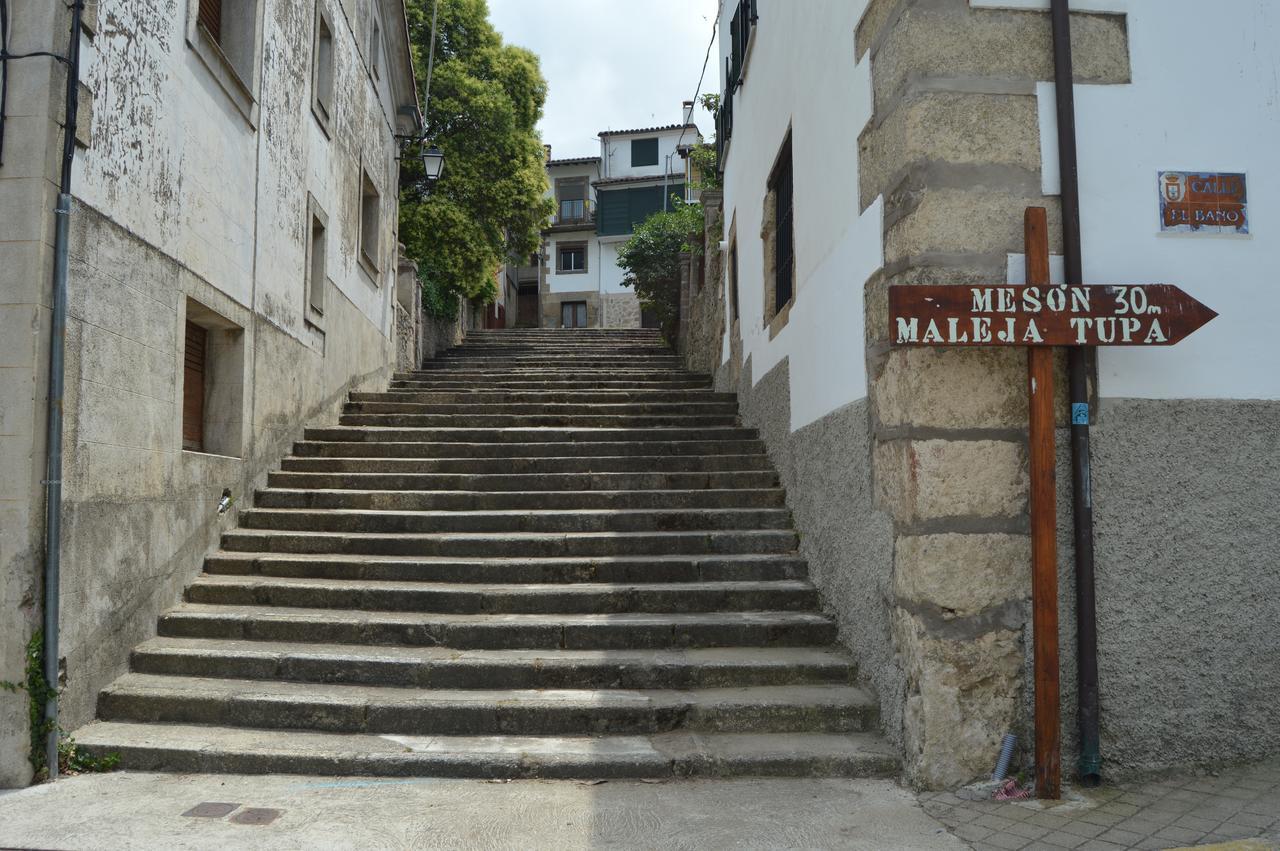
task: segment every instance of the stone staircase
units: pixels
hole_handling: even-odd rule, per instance
[[[76,741],[91,753],[120,753],[125,768],[149,770],[476,777],[610,778],[703,775],[861,775],[894,773],[899,759],[876,735],[877,701],[855,682],[855,670],[806,575],[780,485],[755,431],[738,425],[734,396],[712,392],[707,378],[688,374],[654,331],[480,331],[421,371],[395,376],[387,393],[353,393],[336,427],[310,428],[187,591],[183,603],[160,618],[158,636],[135,649],[128,672],[100,693],[99,720],[76,732]]]

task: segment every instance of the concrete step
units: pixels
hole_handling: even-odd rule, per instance
[[[429,414],[387,413],[383,414],[345,413],[340,416],[339,423],[345,426],[366,426],[386,428],[445,428],[457,424],[462,418],[473,428],[523,429],[536,428],[577,429],[589,428],[620,429],[656,428],[661,429],[696,429],[734,426],[737,421],[736,414],[712,415],[625,415],[607,414],[603,415],[531,414]]]
[[[131,673],[117,679],[99,694],[98,717],[105,721],[242,726],[263,729],[295,729],[345,733],[467,735],[647,734],[680,730],[718,732],[849,732],[866,730],[875,720],[876,704],[864,690],[850,685],[762,686],[736,689],[560,690],[415,688],[168,676]]]
[[[750,776],[887,777],[900,770],[896,753],[874,734],[721,734],[680,732],[642,736],[519,737],[507,736],[382,736],[251,729],[235,727],[95,722],[75,732],[77,745],[91,755],[119,754],[122,769],[192,773],[287,774],[333,776],[429,777],[512,779],[651,779]]]
[[[394,399],[371,401],[350,401],[344,407],[344,412],[350,414],[426,414],[459,416],[464,414],[470,422],[473,416],[485,417],[500,416],[511,417],[525,415],[576,417],[584,416],[595,417],[615,416],[621,418],[670,416],[681,417],[733,417],[737,415],[737,403],[703,402],[652,402],[584,403],[525,402],[475,403],[450,403],[406,401]]]
[[[160,617],[158,634],[162,636],[363,645],[442,646],[459,649],[649,649],[691,647],[768,647],[821,646],[834,642],[837,630],[831,618],[811,612],[722,612],[689,614],[665,613],[454,615],[419,613],[210,605],[184,603]]]
[[[713,386],[708,378],[676,378],[660,380],[639,380],[606,376],[586,378],[580,376],[555,378],[544,375],[506,376],[482,382],[445,373],[436,373],[413,379],[396,379],[389,384],[389,392],[413,391],[426,392],[464,392],[477,390],[492,393],[527,392],[588,392],[599,391],[622,392],[710,392]]]
[[[614,509],[619,510],[673,508],[784,508],[784,492],[779,488],[678,490],[536,490],[532,491],[418,490],[289,489],[274,487],[256,492],[254,506],[258,508],[331,509],[379,511],[441,511]]]
[[[796,556],[783,554],[754,554],[707,556],[676,555],[656,556],[623,555],[587,558],[496,558],[480,559],[380,557],[325,554],[305,555],[218,551],[204,561],[207,575],[266,576],[409,582],[493,583],[654,582],[776,581],[807,578],[806,562]]]
[[[645,456],[649,461],[658,457],[715,456],[755,456],[767,464],[763,442],[759,440],[713,441],[707,440],[671,441],[634,441],[626,442],[594,441],[587,443],[548,441],[528,443],[397,442],[388,440],[360,441],[347,439],[335,441],[313,440],[298,441],[294,445],[294,455],[306,457],[369,458],[374,457],[409,458],[433,458],[482,463],[501,458],[501,471],[512,472],[510,465],[545,458],[589,458],[603,460],[625,456]]]
[[[278,553],[416,556],[511,557],[563,557],[630,555],[674,555],[795,553],[798,541],[793,529],[760,530],[518,533],[509,532],[412,534],[323,532],[234,529],[223,534],[222,547],[228,550]]]
[[[634,427],[630,428],[600,427],[526,427],[490,428],[452,427],[374,427],[350,425],[346,426],[309,428],[304,430],[304,439],[321,441],[388,442],[532,443],[545,442],[610,443],[636,441],[644,442],[713,441],[753,441],[759,439],[755,429],[724,425],[695,428]]]
[[[671,583],[624,584],[620,583],[497,584],[315,579],[202,575],[185,592],[187,602],[216,605],[346,609],[463,614],[705,613],[723,611],[806,611],[820,608],[816,589],[804,581]]]
[[[403,402],[449,404],[593,404],[616,405],[635,403],[667,403],[724,404],[737,406],[736,395],[695,389],[592,391],[556,390],[495,392],[479,388],[466,391],[440,391],[390,390],[382,392],[354,392],[349,395],[352,402]]]
[[[274,488],[357,490],[430,491],[458,490],[487,492],[558,491],[678,490],[684,491],[774,488],[777,484],[777,474],[764,469],[730,470],[722,472],[630,472],[625,470],[638,464],[617,464],[625,471],[616,473],[552,473],[558,465],[521,465],[521,469],[533,471],[512,474],[416,473],[411,470],[454,466],[419,462],[386,460],[371,466],[388,472],[352,473],[353,464],[344,464],[335,459],[326,459],[327,464],[308,459],[288,465],[284,472],[269,474],[268,483]],[[753,467],[747,464],[726,466]]]
[[[849,684],[856,671],[852,659],[841,651],[818,647],[631,650],[461,650],[437,647],[398,647],[362,648],[358,646],[157,637],[141,644],[131,654],[131,670],[143,674],[250,680],[265,680],[457,689],[694,689],[807,684]]]
[[[287,457],[282,462],[282,472],[312,472],[366,474],[444,473],[478,476],[478,489],[484,489],[484,482],[497,481],[486,477],[521,476],[531,474],[554,475],[622,473],[636,474],[773,472],[766,456],[762,454],[724,455],[656,455],[628,454],[617,456],[536,456],[528,458],[471,458],[401,456],[388,451],[362,456],[344,456],[336,453],[326,457]]]
[[[784,508],[632,509],[438,511],[385,511],[330,509],[325,510],[254,508],[240,511],[238,521],[242,529],[256,529],[393,534],[415,534],[461,532],[612,532],[790,529],[791,514]]]

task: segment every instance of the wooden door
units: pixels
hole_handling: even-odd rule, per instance
[[[517,325],[521,327],[535,327],[539,326],[538,315],[538,300],[536,287],[522,288],[518,291]]]
[[[207,340],[207,329],[188,321],[186,325],[185,340],[182,421],[182,445],[184,450],[203,451],[203,413],[205,394],[205,371]]]

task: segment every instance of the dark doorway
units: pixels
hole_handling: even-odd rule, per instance
[[[538,327],[539,323],[538,289],[536,283],[525,285],[518,286],[518,306],[516,322],[517,327]]]
[[[642,306],[640,316],[641,327],[647,329],[661,329],[661,323],[656,313],[653,309]]]

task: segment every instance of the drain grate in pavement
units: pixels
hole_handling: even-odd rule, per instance
[[[185,817],[202,818],[223,818],[240,807],[240,803],[210,802],[202,802],[181,814]]]

